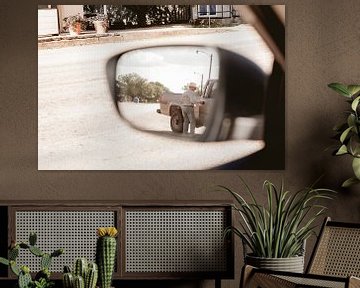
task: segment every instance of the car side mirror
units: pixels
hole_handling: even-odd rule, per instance
[[[235,139],[263,139],[264,121],[264,106],[267,76],[256,64],[241,55],[223,49],[200,46],[160,46],[133,50],[115,56],[107,63],[107,72],[114,103],[122,119],[126,121],[133,127],[142,131],[173,138],[202,141],[215,141]]]

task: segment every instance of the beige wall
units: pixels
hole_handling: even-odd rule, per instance
[[[336,81],[348,83],[360,83],[360,77],[360,21],[357,20],[360,14],[359,0],[339,0],[265,1],[255,2],[259,4],[277,3],[286,3],[286,68],[287,72],[286,85],[286,171],[216,171],[176,172],[156,171],[150,172],[112,171],[37,171],[37,48],[34,44],[36,33],[36,3],[25,2],[20,9],[9,1],[4,4],[0,12],[0,21],[9,22],[11,15],[17,15],[20,20],[26,20],[27,25],[15,25],[11,31],[4,30],[7,25],[0,25],[1,35],[7,39],[7,45],[1,45],[1,55],[7,55],[7,61],[2,61],[0,93],[1,101],[0,128],[0,200],[23,200],[27,199],[44,200],[66,199],[70,201],[77,200],[103,199],[108,200],[186,200],[231,199],[227,196],[206,188],[213,183],[239,187],[237,176],[241,175],[256,191],[256,195],[265,202],[265,196],[261,189],[263,179],[270,179],[278,185],[283,178],[287,187],[294,190],[309,184],[324,173],[321,185],[339,190],[337,201],[332,202],[328,214],[337,220],[360,222],[360,185],[347,191],[339,188],[341,181],[351,174],[350,162],[344,157],[334,159],[326,149],[331,144],[332,128],[343,116],[343,112],[346,106],[342,98],[328,89],[326,84]],[[238,287],[241,264],[240,247],[237,247],[236,281],[226,281],[225,287]],[[255,1],[243,1],[250,4]]]

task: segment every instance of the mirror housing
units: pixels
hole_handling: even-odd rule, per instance
[[[202,134],[192,140],[205,141],[222,141],[232,139],[239,139],[238,135],[237,130],[243,130],[241,123],[245,122],[241,120],[247,118],[259,119],[265,122],[264,111],[264,106],[266,91],[267,76],[255,63],[240,55],[224,49],[216,48],[210,48],[216,50],[218,56],[219,66],[218,84],[219,92],[212,106],[210,115],[207,119],[206,124],[206,128]],[[119,113],[122,118],[135,128],[146,132],[160,134],[154,131],[149,131],[136,125],[126,117],[117,104],[118,100],[116,82],[117,77],[116,70],[118,63],[123,56],[134,51],[146,51],[146,49],[176,48],[177,49],[193,47],[192,46],[163,46],[132,50],[113,57],[107,62],[107,69],[108,79],[113,100]],[[240,135],[240,138],[253,139],[252,132]],[[209,47],[194,46],[193,49],[209,49]],[[263,139],[263,130],[257,134],[257,138]],[[264,127],[263,123],[256,122],[255,126]],[[169,138],[177,135],[168,133]],[[256,128],[250,128],[251,131]]]

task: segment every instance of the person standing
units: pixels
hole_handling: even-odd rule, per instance
[[[190,125],[190,134],[194,134],[195,132],[196,121],[194,109],[194,105],[198,102],[199,102],[199,96],[195,93],[196,87],[196,83],[192,82],[188,84],[188,90],[183,93],[181,97],[181,104],[183,120],[183,132],[184,134],[188,133],[189,127],[189,123]]]

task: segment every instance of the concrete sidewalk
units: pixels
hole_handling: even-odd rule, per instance
[[[230,31],[234,31],[239,26],[230,27],[208,28],[194,28],[189,25],[176,25],[164,28],[162,27],[143,28],[122,30],[111,30],[105,34],[96,34],[95,31],[86,31],[79,35],[75,36],[70,36],[69,33],[63,33],[57,36],[39,37],[38,40],[38,49],[48,49],[61,48],[71,46],[89,45],[107,43],[140,40],[158,37],[165,37],[185,35],[192,35],[214,33],[218,33]]]

